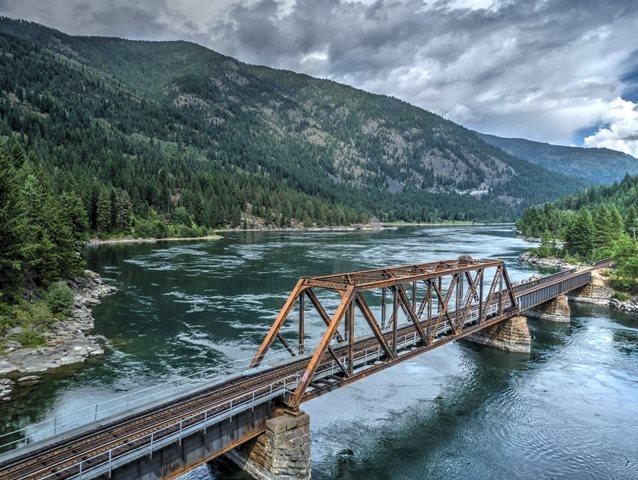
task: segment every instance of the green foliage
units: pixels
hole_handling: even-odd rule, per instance
[[[43,298],[49,309],[54,315],[59,315],[62,317],[66,317],[70,315],[74,300],[73,292],[67,284],[63,281],[58,281],[51,284],[45,293]]]
[[[624,292],[620,292],[616,291],[613,296],[615,298],[620,301],[624,302],[630,299],[631,298],[630,295]]]
[[[610,279],[611,286],[624,292],[638,293],[638,245],[628,227],[636,223],[636,205],[638,201],[638,177],[625,176],[622,181],[609,187],[601,187],[587,190],[579,194],[563,198],[552,204],[527,209],[517,223],[519,230],[527,235],[533,235],[565,241],[565,250],[559,253],[574,260],[588,260],[592,261],[611,257],[614,261],[615,269]],[[546,244],[546,239],[538,250],[549,253],[550,248]],[[574,207],[580,208],[577,213],[572,212]]]
[[[10,338],[17,341],[24,347],[28,347],[32,348],[35,347],[40,346],[46,343],[46,338],[40,333],[30,329],[26,329],[21,333],[16,335],[12,335]]]
[[[551,257],[558,257],[563,256],[560,247],[559,249],[555,239],[543,238],[540,246],[531,250],[534,254],[540,257],[546,258]]]
[[[46,302],[41,300],[29,301],[23,300],[14,310],[15,324],[17,325],[29,327],[46,327],[53,321],[54,317]]]
[[[595,228],[591,212],[583,207],[577,214],[572,224],[568,229],[565,236],[566,246],[568,252],[581,257],[586,258],[591,254],[595,245]]]

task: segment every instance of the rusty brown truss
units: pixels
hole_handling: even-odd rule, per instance
[[[253,359],[251,367],[259,366],[276,339],[294,356],[305,353],[306,298],[325,325],[323,335],[294,391],[285,401],[294,408],[301,403],[326,354],[330,354],[339,371],[339,376],[346,379],[358,376],[355,342],[355,327],[357,311],[376,341],[382,355],[374,361],[388,366],[398,360],[398,346],[406,339],[398,337],[400,318],[413,329],[418,342],[412,347],[419,349],[431,347],[444,336],[461,337],[466,328],[482,327],[489,320],[511,317],[519,312],[517,300],[504,263],[500,260],[479,260],[463,257],[455,260],[415,264],[300,279],[291,293]],[[296,306],[298,311],[296,345],[291,345],[291,340],[284,338],[282,329]],[[340,301],[334,313],[329,315],[319,296],[320,291],[338,292]],[[340,357],[335,353],[334,348],[345,346],[347,354]],[[370,304],[379,301],[379,319]]]

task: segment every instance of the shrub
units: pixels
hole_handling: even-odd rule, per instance
[[[39,333],[33,330],[29,329],[25,329],[22,333],[16,335],[12,335],[11,338],[17,341],[24,347],[34,347],[42,345],[46,343],[46,338]]]
[[[139,219],[135,223],[134,230],[135,236],[142,238],[146,238],[153,237],[154,233],[153,225],[150,221]]]
[[[629,294],[622,292],[615,292],[614,294],[614,298],[615,298],[618,300],[623,302],[629,300],[630,296]]]
[[[6,315],[2,314],[4,315],[0,315],[0,335],[4,335],[8,329],[13,328],[11,327],[15,326],[15,322],[12,316]]]
[[[51,323],[54,318],[45,300],[37,300],[32,302],[25,301],[14,308],[14,317],[15,319],[14,326],[21,326],[29,329],[31,326],[40,327],[46,327]]]
[[[60,315],[66,317],[70,315],[74,300],[73,292],[67,284],[61,280],[50,285],[44,296],[44,300],[50,311],[55,315]]]

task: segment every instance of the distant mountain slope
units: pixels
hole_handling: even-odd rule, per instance
[[[624,153],[604,148],[586,148],[559,146],[517,138],[504,138],[486,134],[478,134],[483,140],[513,155],[542,167],[562,174],[581,178],[591,185],[600,184],[611,184],[622,179],[626,173],[633,175],[638,174],[638,159]]]
[[[90,211],[95,211],[96,189],[114,189],[127,191],[139,216],[148,214],[150,207],[162,215],[182,206],[203,226],[237,224],[237,218],[258,217],[270,224],[336,224],[375,216],[382,220],[512,220],[525,206],[550,200],[584,186],[581,181],[557,175],[485,143],[475,133],[438,116],[393,98],[372,94],[340,84],[290,72],[248,65],[189,42],[145,42],[108,38],[71,36],[33,23],[0,18],[0,134],[16,134],[63,174],[73,174],[62,181],[81,191]]]

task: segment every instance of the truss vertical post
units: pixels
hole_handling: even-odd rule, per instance
[[[305,322],[304,299],[305,295],[303,291],[302,291],[299,296],[299,354],[302,355],[304,354],[305,333],[305,329],[304,322]]]
[[[396,287],[392,287],[392,307],[393,311],[392,318],[392,343],[393,353],[396,354],[397,350],[397,343],[396,345],[397,337],[398,311],[398,304],[397,291]]]
[[[499,295],[498,312],[499,316],[502,315],[503,311],[503,304],[502,300],[503,294],[502,296],[503,288],[503,266],[502,264],[499,268],[500,273],[499,278],[499,288],[498,297]]]
[[[480,285],[479,301],[478,318],[478,322],[476,323],[480,323],[481,319],[482,317],[483,319],[483,312],[484,304],[483,306],[484,298],[484,269],[480,270],[480,279],[479,277]]]
[[[412,284],[412,308],[416,313],[417,307],[417,283],[415,280]]]
[[[350,302],[347,310],[346,317],[346,323],[348,330],[347,334],[348,342],[348,369],[349,375],[353,375],[354,365],[354,350],[355,328],[355,319],[354,302]]]
[[[381,303],[381,329],[384,330],[386,326],[386,288],[384,287],[382,288]]]

